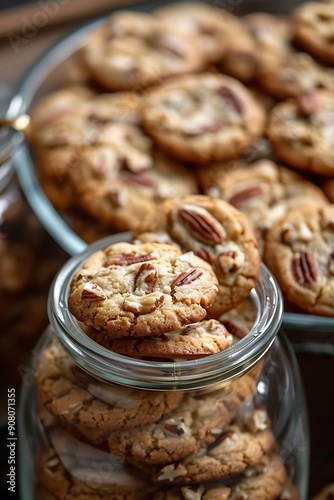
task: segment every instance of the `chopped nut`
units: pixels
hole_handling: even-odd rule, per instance
[[[159,474],[157,478],[159,480],[157,481],[162,481],[167,480],[171,482],[178,477],[183,476],[187,474],[187,470],[185,466],[182,464],[178,464],[178,465],[174,463],[166,466],[161,469]]]
[[[135,293],[142,293],[147,294],[152,293],[156,283],[157,279],[157,269],[153,264],[145,262],[140,267],[135,276],[134,283]]]
[[[83,290],[81,295],[82,299],[87,299],[91,301],[102,301],[106,299],[107,298],[101,287],[93,283],[86,283]]]
[[[133,295],[127,299],[124,300],[123,306],[125,310],[131,312],[136,315],[146,314],[154,311],[164,300],[164,295],[159,292],[154,292],[144,296],[137,296]]]

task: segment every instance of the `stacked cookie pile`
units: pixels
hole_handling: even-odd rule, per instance
[[[91,463],[112,463],[112,470],[97,487],[98,498],[139,499],[161,499],[222,498],[275,499],[287,494],[287,472],[282,461],[276,453],[277,445],[266,409],[255,402],[256,388],[262,367],[262,360],[240,378],[203,390],[186,392],[180,391],[147,390],[117,386],[97,379],[74,363],[56,339],[44,351],[35,371],[41,408],[40,417],[50,443],[37,459],[36,472],[42,487],[56,498],[79,498],[83,491],[92,496],[93,486],[89,479],[93,473]],[[255,320],[254,310],[247,298],[258,276],[260,260],[256,239],[247,217],[223,200],[198,195],[167,201],[164,210],[166,232],[160,233],[143,233],[132,243],[117,243],[93,254],[82,264],[72,279],[68,301],[69,309],[89,337],[105,348],[130,358],[154,361],[158,370],[161,362],[172,361],[185,362],[220,353],[247,334]]]
[[[89,243],[109,233],[129,230],[138,233],[165,230],[163,220],[159,226],[156,216],[165,210],[165,202],[201,192],[212,198],[224,199],[248,216],[256,233],[264,261],[274,273],[285,295],[291,309],[333,316],[332,299],[326,299],[333,286],[333,212],[320,184],[330,200],[334,201],[333,158],[332,120],[334,116],[334,85],[333,2],[303,3],[287,18],[258,13],[239,18],[221,8],[199,3],[179,3],[148,13],[120,11],[111,16],[104,25],[89,36],[81,52],[80,85],[66,87],[46,97],[38,103],[33,115],[30,137],[44,190],[57,208],[71,215],[74,229]],[[199,248],[194,250],[203,258],[203,250]]]

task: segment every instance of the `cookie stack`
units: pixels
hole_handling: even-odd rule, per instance
[[[95,485],[98,498],[139,499],[154,499],[227,498],[276,499],[287,490],[287,470],[276,452],[277,445],[266,409],[255,401],[256,388],[263,364],[261,360],[246,374],[206,389],[187,391],[146,390],[115,385],[96,378],[79,367],[64,350],[59,341],[54,339],[44,350],[36,368],[36,379],[40,405],[40,419],[47,437],[48,447],[37,456],[36,474],[41,487],[59,500],[66,491],[69,499],[79,498],[83,491],[92,496],[94,467],[101,473],[103,463],[108,463],[111,470]],[[134,242],[116,243],[91,255],[77,270],[72,279],[68,299],[68,306],[84,333],[98,344],[124,357],[154,362],[157,370],[162,363],[174,361],[186,365],[190,361],[220,353],[247,334],[255,320],[255,311],[247,297],[258,276],[260,259],[256,240],[247,217],[224,201],[199,195],[166,201],[162,211],[165,233],[141,233]]]

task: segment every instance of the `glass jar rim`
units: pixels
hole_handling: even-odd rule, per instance
[[[64,348],[76,363],[91,374],[105,381],[138,388],[156,390],[186,390],[202,388],[219,383],[246,372],[264,356],[274,341],[282,321],[283,311],[283,302],[277,282],[266,267],[261,263],[260,275],[250,295],[255,309],[255,322],[247,335],[227,349],[216,354],[194,360],[180,361],[154,361],[140,360],[116,353],[101,346],[87,336],[68,309],[68,297],[70,285],[74,275],[88,257],[93,253],[117,242],[131,241],[131,233],[121,233],[102,239],[88,246],[85,251],[69,259],[57,274],[50,289],[48,301],[48,312],[51,326]]]

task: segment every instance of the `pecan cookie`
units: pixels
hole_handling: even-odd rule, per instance
[[[153,392],[134,389],[120,388],[111,384],[102,384],[75,365],[57,341],[44,350],[37,366],[35,375],[39,397],[48,412],[57,417],[59,422],[63,422],[68,428],[72,426],[85,436],[91,435],[92,442],[103,441],[103,435],[113,430],[151,423],[158,420],[165,414],[177,407],[182,401],[182,394],[175,392]]]
[[[224,325],[217,320],[211,319],[188,325],[178,330],[164,333],[165,334],[138,339],[120,339],[118,338],[114,339],[102,332],[89,328],[85,331],[87,335],[100,345],[118,353],[130,356],[152,358],[195,359],[217,353],[231,346],[233,339],[232,335],[228,332]]]
[[[179,158],[201,164],[216,160],[230,159],[240,155],[242,151],[254,143],[257,137],[261,135],[265,122],[265,114],[262,107],[242,84],[235,79],[222,75],[206,73],[196,76],[180,77],[164,84],[147,94],[143,100],[143,123],[147,131],[159,145],[169,153]]]
[[[165,77],[198,71],[204,66],[205,59],[200,46],[195,39],[173,30],[168,24],[153,15],[145,13],[123,11],[112,15],[102,28],[93,33],[88,39],[83,51],[83,58],[94,80],[109,90],[122,90],[141,89],[154,84],[159,84]]]
[[[122,128],[118,126],[112,143],[88,148],[73,155],[67,169],[78,203],[84,211],[101,223],[110,227],[117,231],[134,230],[156,211],[156,203],[169,198],[179,197],[197,192],[197,185],[191,173],[176,162],[157,151],[152,152],[150,139],[142,133],[139,129],[125,124]]]
[[[334,157],[333,148],[334,144],[333,133],[334,105],[334,94],[327,91],[319,91],[304,95],[296,99],[278,104],[272,110],[268,127],[268,135],[273,147],[280,158],[297,168],[308,170],[323,175],[331,175],[333,171]]]
[[[162,216],[152,222],[153,229],[160,229],[159,224],[170,235],[171,239],[179,243],[182,248],[193,252],[210,263],[213,267],[219,282],[218,296],[209,311],[214,316],[220,314],[234,307],[247,297],[254,284],[259,272],[260,258],[254,233],[248,220],[243,214],[226,202],[220,199],[212,199],[207,196],[187,196],[179,200],[168,200],[162,204],[162,211],[165,215],[163,220]]]
[[[264,456],[256,466],[251,468],[247,468],[243,474],[230,486],[226,486],[221,483],[214,483],[186,486],[156,492],[153,498],[155,500],[199,500],[201,499],[214,500],[294,500],[298,497],[290,496],[283,496],[285,489],[284,483],[286,476],[286,470],[279,456],[274,455],[270,456]],[[289,489],[287,494],[291,495]]]
[[[134,336],[138,337],[156,335],[175,330],[187,324],[199,321],[205,317],[207,308],[211,306],[217,294],[217,279],[210,265],[190,252],[184,254],[175,246],[156,243],[145,243],[136,245],[127,243],[120,243],[109,246],[106,250],[97,252],[90,256],[73,278],[68,301],[71,313],[80,321],[87,325],[109,333],[116,337]]]
[[[153,472],[152,477],[158,482],[172,482],[175,484],[199,484],[203,482],[219,481],[219,480],[235,476],[244,472],[246,468],[254,466],[259,463],[265,454],[273,447],[275,440],[271,431],[265,424],[259,429],[252,433],[237,424],[233,424],[225,428],[223,433],[219,436],[215,442],[206,448],[201,448],[198,453],[161,467],[153,467]]]
[[[227,18],[227,13],[221,9],[215,8],[208,4],[198,2],[178,2],[178,3],[164,7],[154,11],[154,14],[173,27],[173,30],[182,34],[196,39],[202,50],[207,62],[212,62],[219,61],[225,53],[225,49],[227,42],[227,37],[226,37],[228,25]]]
[[[35,463],[35,473],[40,484],[58,500],[66,499],[71,500],[106,500],[110,499],[125,500],[149,500],[157,489],[157,485],[149,484],[139,477],[130,465],[119,461],[108,453],[85,444],[63,432],[59,430],[53,430],[49,434],[50,445],[47,450],[43,450],[37,457]]]
[[[334,208],[330,205],[308,206],[306,205],[292,211],[273,227],[267,236],[264,255],[265,262],[278,280],[283,292],[289,301],[307,312],[329,316],[334,316],[334,256],[333,252],[334,238]]]
[[[330,2],[325,3],[319,2],[307,2],[295,9],[293,18],[295,29],[295,38],[297,42],[304,46],[307,51],[320,59],[330,63],[334,63],[334,15],[333,4]]]
[[[200,448],[208,446],[216,441],[219,436],[223,434],[225,428],[237,415],[242,403],[252,397],[255,391],[256,380],[252,372],[222,388],[207,394],[195,395],[187,395],[184,400],[176,409],[171,411],[154,424],[143,425],[127,430],[119,430],[109,434],[108,444],[112,453],[121,458],[133,463],[140,462],[146,464],[169,464],[199,452]]]
[[[202,184],[206,194],[214,198],[222,198],[247,215],[254,229],[259,240],[259,244],[262,253],[264,239],[268,230],[291,209],[304,203],[310,204],[309,201],[326,202],[326,198],[320,189],[294,172],[277,164],[270,160],[262,159],[249,165],[241,162],[234,162],[229,164],[216,166],[202,173]]]

